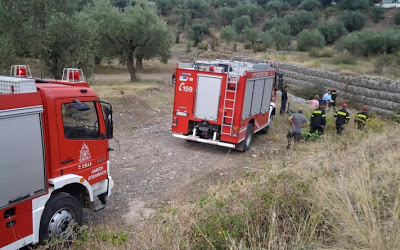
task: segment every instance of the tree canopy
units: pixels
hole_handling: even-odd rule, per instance
[[[128,6],[124,12],[120,12],[106,1],[97,1],[93,7],[87,10],[89,16],[95,20],[99,24],[100,48],[108,47],[112,49],[112,53],[118,56],[122,62],[126,62],[132,81],[136,81],[136,69],[134,63],[135,55],[141,47],[154,50],[149,54],[143,53],[143,58],[153,56],[168,57],[168,52],[163,50],[168,50],[172,46],[171,35],[167,27],[165,22],[161,21],[153,11],[143,2],[139,2],[132,7]],[[160,47],[160,42],[164,40],[168,41]]]

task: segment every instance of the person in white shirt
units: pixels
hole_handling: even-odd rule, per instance
[[[332,97],[331,92],[331,90],[328,90],[328,92],[324,94],[323,99],[326,103],[326,104],[328,107],[328,111],[330,110]]]

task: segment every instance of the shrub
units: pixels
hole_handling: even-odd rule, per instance
[[[229,25],[221,28],[220,33],[220,37],[221,39],[226,41],[229,45],[231,41],[235,40],[237,35],[236,34],[234,27],[233,27],[230,25]]]
[[[339,23],[322,23],[322,24],[318,26],[318,29],[324,37],[327,44],[332,44],[337,40],[343,35],[346,33],[346,29],[343,23],[341,22],[337,22]]]
[[[364,10],[368,8],[369,6],[369,0],[340,0],[339,5],[340,9],[345,10]]]
[[[197,23],[190,26],[186,26],[185,29],[187,32],[187,37],[195,43],[192,45],[196,47],[202,40],[203,38],[203,35],[207,33],[209,28],[207,24],[201,24]]]
[[[264,31],[270,30],[274,28],[279,31],[285,34],[289,35],[290,33],[290,27],[288,23],[283,19],[279,18],[274,18],[269,20],[268,20],[264,23],[263,30]]]
[[[245,43],[244,45],[244,49],[247,49],[248,50],[252,48],[252,44],[250,43]]]
[[[340,11],[336,6],[330,6],[323,11],[323,15],[325,18],[326,19],[330,18],[330,17],[338,15]]]
[[[268,47],[275,46],[277,50],[279,50],[289,45],[291,40],[289,35],[285,34],[274,28],[264,33],[266,34],[263,35],[263,41],[266,45]]]
[[[252,27],[251,18],[251,17],[247,15],[243,15],[242,17],[236,18],[232,20],[232,23],[238,33],[241,33],[244,28],[247,27]]]
[[[352,33],[342,38],[335,44],[335,48],[339,51],[343,51],[346,50],[353,54],[362,54],[362,50],[360,46],[361,42],[361,40],[357,33]]]
[[[315,0],[304,0],[298,7],[298,9],[302,10],[311,11],[318,9],[321,7],[321,3],[319,1]]]
[[[219,16],[222,25],[227,25],[231,23],[231,22],[235,17],[235,13],[233,8],[227,7],[223,7],[219,9],[218,10]]]
[[[263,44],[256,44],[254,47],[254,52],[262,52],[266,51],[266,46]]]
[[[339,19],[339,20],[343,22],[345,27],[346,27],[347,31],[351,32],[360,30],[364,27],[366,20],[365,16],[361,13],[358,11],[344,11],[340,14]]]
[[[200,18],[204,17],[207,12],[209,11],[209,7],[207,3],[205,1],[191,0],[185,0],[184,3],[184,5],[185,9],[189,11],[191,17],[194,18]]]
[[[300,3],[301,5],[302,0],[286,0],[286,2],[287,2],[293,7],[297,7]]]
[[[249,15],[253,23],[257,21],[260,11],[261,13],[261,8],[257,5],[247,1],[243,4],[239,4],[234,8],[235,16],[235,17],[239,17],[243,15]]]
[[[197,47],[198,49],[205,50],[207,47],[208,43],[206,42],[202,42],[198,44]]]
[[[312,49],[313,48],[321,48],[325,45],[325,40],[322,34],[317,30],[310,31],[305,29],[297,35],[297,50],[302,51],[308,51]]]
[[[400,59],[400,55],[393,55],[383,54],[377,58],[374,64],[374,68],[376,69],[373,71],[377,74],[384,74],[388,73],[388,75],[395,77],[397,77],[399,73]]]
[[[378,23],[380,21],[378,20],[384,19],[385,9],[381,7],[377,6],[371,6],[369,9],[369,14],[371,17],[374,23]]]
[[[320,53],[320,57],[327,58],[333,57],[333,52],[329,50],[324,50]]]
[[[318,60],[317,60],[313,62],[312,66],[316,68],[320,68],[321,66],[321,62]]]
[[[338,54],[334,57],[334,61],[336,64],[340,64],[355,65],[356,63],[356,58],[355,60],[354,56],[347,54]]]
[[[400,11],[397,11],[396,15],[395,13],[395,23],[396,25],[400,25]]]
[[[312,57],[316,58],[320,57],[320,53],[319,50],[315,49],[311,49],[309,52],[309,56]]]
[[[352,33],[340,39],[336,44],[336,48],[340,51],[347,50],[352,54],[365,55],[373,55],[385,53],[395,53],[400,50],[400,32],[396,29],[389,29],[381,31],[371,31],[367,30],[359,32]]]
[[[277,0],[276,0],[269,2],[266,6],[266,10],[272,12],[276,13],[276,15],[281,16],[283,15],[283,12],[290,9],[290,5],[288,3]]]
[[[332,0],[320,0],[321,4],[322,2],[323,7],[326,7],[331,5],[332,4]]]
[[[166,16],[169,10],[170,11],[172,8],[172,4],[170,0],[157,0],[156,3],[156,7],[158,11],[161,15]]]
[[[252,28],[246,27],[245,27],[242,32],[241,37],[242,41],[248,42],[252,44],[252,47],[255,44],[256,40],[262,38],[257,36],[260,34],[260,36],[261,36],[260,32]]]
[[[307,11],[303,10],[295,12],[294,13],[285,17],[285,19],[290,26],[292,35],[297,35],[301,31],[304,29],[309,27],[315,21],[320,17],[317,15]]]

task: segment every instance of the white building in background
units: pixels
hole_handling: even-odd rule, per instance
[[[384,0],[378,5],[384,8],[400,8],[400,0]]]

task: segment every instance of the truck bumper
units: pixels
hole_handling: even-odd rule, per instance
[[[217,140],[207,139],[203,139],[197,136],[189,135],[187,136],[179,134],[172,134],[173,137],[179,138],[192,141],[196,141],[199,142],[204,143],[221,146],[233,149],[235,148],[236,144],[229,143],[223,142]]]

